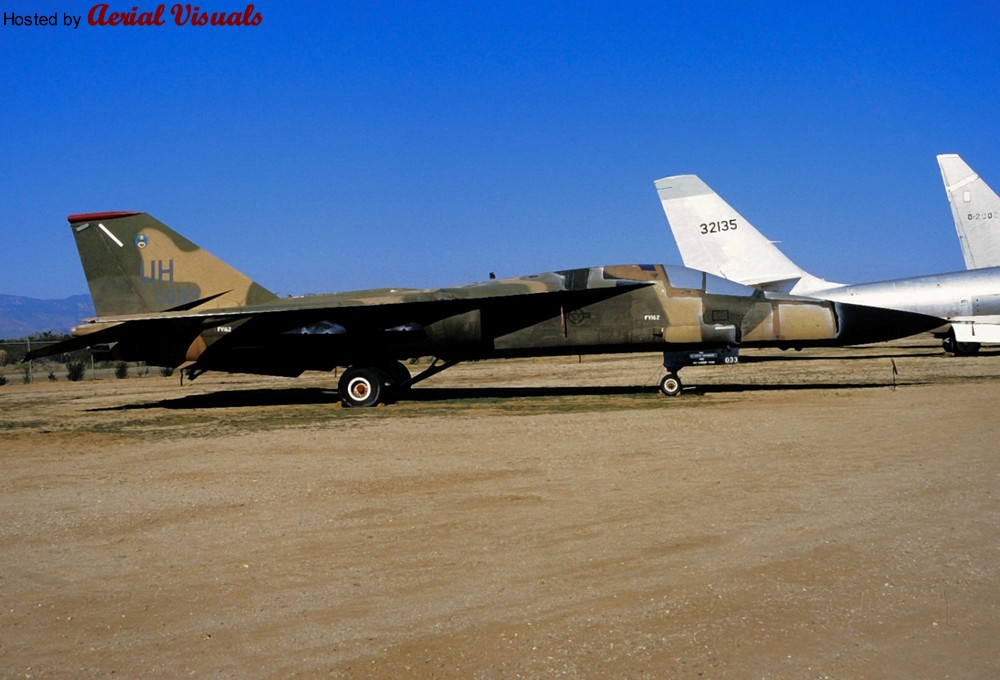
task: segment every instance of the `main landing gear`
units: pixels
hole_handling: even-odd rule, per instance
[[[660,391],[665,395],[671,397],[680,395],[683,389],[683,385],[678,375],[681,368],[693,365],[733,365],[739,362],[738,347],[726,347],[712,350],[696,350],[664,352],[663,364],[668,373],[660,379],[659,385]]]
[[[345,370],[338,383],[338,389],[342,402],[346,405],[363,407],[374,406],[383,398],[383,394],[390,385],[390,376],[378,369],[366,367],[352,367]]]
[[[954,329],[950,329],[947,336],[944,337],[942,344],[944,351],[955,356],[974,356],[978,354],[981,348],[981,344],[973,342],[961,342],[957,340]]]
[[[372,407],[396,397],[413,385],[455,365],[458,361],[449,361],[439,362],[436,358],[427,369],[415,376],[411,376],[406,366],[398,361],[375,365],[357,365],[348,367],[341,376],[338,383],[338,391],[342,402],[345,406],[362,407]]]

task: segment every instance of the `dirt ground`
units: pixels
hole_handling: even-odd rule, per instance
[[[0,389],[0,669],[2,677],[269,677],[997,678],[1000,670],[1000,349],[972,358],[947,358],[929,336],[905,343],[797,353],[748,352],[742,366],[684,369],[686,393],[676,398],[657,396],[658,356],[583,357],[461,365],[413,388],[413,399],[377,409],[340,409],[330,375],[311,374],[292,380],[209,374],[181,387],[176,376],[6,385]]]

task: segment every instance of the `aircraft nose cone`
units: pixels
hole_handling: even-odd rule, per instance
[[[836,302],[835,304],[840,325],[839,341],[845,344],[862,344],[885,341],[909,336],[928,331],[947,323],[939,318],[916,313]]]

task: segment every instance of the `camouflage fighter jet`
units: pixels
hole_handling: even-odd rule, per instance
[[[736,364],[740,347],[836,346],[880,341],[917,333],[941,325],[939,318],[761,291],[683,267],[656,265],[624,265],[565,270],[446,288],[420,290],[396,288],[285,298],[278,297],[146,213],[118,212],[74,215],[69,218],[96,309],[96,317],[73,329],[73,339],[30,353],[29,359],[105,344],[116,359],[184,369],[192,379],[208,370],[298,377],[305,370],[345,368],[338,382],[340,398],[348,406],[371,406],[400,395],[412,385],[461,361],[498,358],[659,351],[667,372],[659,387],[668,396],[682,392],[678,371],[688,364]],[[402,360],[421,356],[435,356],[434,364],[413,377]]]

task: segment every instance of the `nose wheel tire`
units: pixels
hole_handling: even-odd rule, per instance
[[[659,387],[661,391],[664,395],[673,397],[679,395],[682,390],[682,384],[680,379],[676,373],[669,373],[661,379]]]
[[[342,375],[338,384],[338,390],[342,401],[345,405],[357,407],[368,407],[375,406],[381,399],[385,390],[385,380],[379,372],[371,368],[357,367],[349,367]]]

